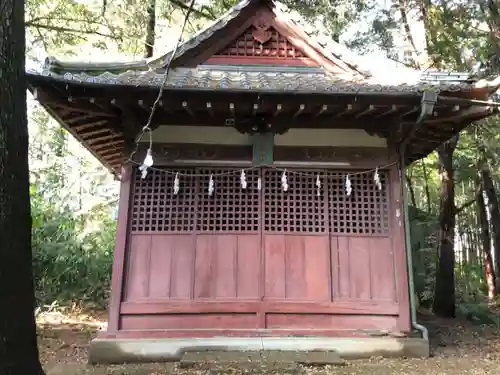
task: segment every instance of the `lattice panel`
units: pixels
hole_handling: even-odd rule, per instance
[[[269,232],[319,233],[325,233],[328,229],[328,218],[326,214],[325,179],[322,179],[322,185],[319,197],[317,193],[316,175],[312,174],[308,176],[291,173],[287,173],[288,184],[289,186],[288,191],[283,191],[281,182],[282,172],[274,170],[264,170],[263,187],[264,223],[264,231]]]
[[[233,42],[230,46],[215,54],[214,56],[233,56],[256,57],[294,58],[302,58],[307,57],[276,30],[270,26],[267,30],[262,30],[253,26],[252,26]],[[265,42],[261,44],[260,40]]]
[[[179,178],[179,192],[176,196],[173,191],[175,175],[152,170],[148,171],[146,179],[141,179],[140,173],[137,169],[133,183],[132,209],[132,231],[137,231],[141,232],[154,231],[190,232],[194,230],[196,210],[195,204],[196,192],[196,180],[191,176],[195,171],[187,169],[173,170],[186,175]]]
[[[352,192],[351,196],[346,196],[345,185],[346,173],[330,173],[329,180],[329,206],[331,225],[331,232],[335,234],[374,234],[387,235],[389,232],[389,215],[388,176],[386,172],[379,171],[380,179],[382,183],[382,190],[378,190],[373,179],[373,174],[367,174],[350,176],[352,187]]]
[[[219,174],[229,171],[225,169],[201,169],[197,169],[197,174],[202,176],[197,177],[198,184],[197,227],[198,231],[223,232],[258,232],[260,229],[260,192],[257,187],[260,171],[257,169],[246,171],[247,188],[242,190],[240,175],[239,173],[234,173],[234,169],[230,169],[230,174],[222,175]],[[212,195],[208,195],[208,187],[211,174],[220,176],[214,176],[214,191]]]

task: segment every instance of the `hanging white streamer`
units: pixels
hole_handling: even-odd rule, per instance
[[[214,184],[213,175],[210,175],[210,178],[208,188],[208,193],[211,197],[213,195],[214,189]]]
[[[380,192],[382,189],[382,184],[380,178],[380,176],[378,172],[378,168],[376,168],[375,171],[374,176],[374,180],[375,184]]]
[[[242,170],[241,173],[240,179],[241,183],[241,187],[242,189],[246,189],[247,188],[247,184],[246,175],[244,170]]]
[[[317,195],[318,196],[322,195],[321,194],[321,182],[319,174],[318,174],[316,179]]]
[[[146,156],[142,164],[142,165],[139,166],[139,170],[141,171],[141,178],[144,179],[146,178],[147,174],[147,169],[152,166],[153,166],[154,162],[153,163],[152,151],[150,147],[147,151]]]
[[[175,176],[173,188],[173,192],[175,196],[176,195],[179,193],[180,188],[179,173],[177,172]]]
[[[345,185],[346,195],[349,196],[351,196],[352,192],[352,185],[351,181],[349,177],[349,175],[346,176]]]
[[[283,191],[287,191],[289,186],[288,184],[287,175],[287,171],[285,170],[282,175],[281,180]]]

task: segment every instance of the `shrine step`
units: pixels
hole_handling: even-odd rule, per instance
[[[330,365],[343,366],[347,364],[335,351],[286,351],[264,350],[262,351],[212,351],[186,352],[181,359],[180,366],[186,368],[197,366],[208,367],[214,366],[221,367],[229,365],[236,365],[239,367],[259,367],[263,366],[286,371],[296,370],[299,365],[306,365],[315,366]]]

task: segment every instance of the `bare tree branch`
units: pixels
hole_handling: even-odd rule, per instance
[[[34,23],[26,23],[26,26],[30,27],[34,27],[39,29],[43,29],[51,31],[63,32],[67,32],[75,34],[92,34],[116,40],[121,40],[121,37],[110,34],[102,33],[98,31],[90,30],[75,29],[66,27],[64,27]]]
[[[192,13],[197,15],[198,16],[205,18],[212,21],[216,19],[215,15],[211,12],[209,13],[205,11],[207,9],[204,7],[200,9],[195,9],[194,7],[191,11]],[[180,0],[170,0],[171,3],[176,6],[184,10],[188,10],[189,6],[185,4]]]

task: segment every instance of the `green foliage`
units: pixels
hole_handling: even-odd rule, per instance
[[[116,183],[112,182],[108,172],[89,156],[86,151],[43,111],[35,108],[30,117],[30,140],[31,198],[33,233],[33,265],[36,287],[37,303],[41,305],[51,304],[56,301],[60,304],[75,302],[83,302],[101,307],[105,306],[109,290],[114,240],[115,223],[112,217],[117,201]]]
[[[95,231],[81,235],[81,220],[72,212],[67,209],[60,210],[43,199],[43,194],[32,186],[33,246],[33,267],[35,280],[37,304],[46,305],[58,300],[58,304],[78,301],[101,308],[105,307],[109,292],[113,250],[115,225],[109,216],[104,218]]]
[[[428,308],[432,302],[435,281],[436,267],[436,259],[437,251],[435,234],[437,225],[435,218],[414,207],[409,207],[410,219],[411,241],[411,247],[413,259],[413,266],[415,293],[416,293],[421,306]]]

